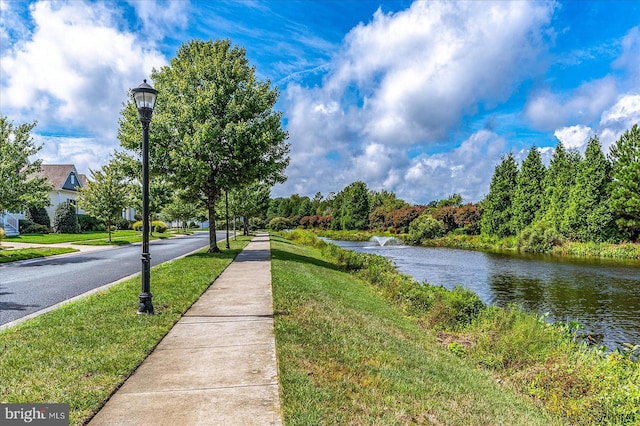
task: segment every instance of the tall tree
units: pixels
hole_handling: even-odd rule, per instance
[[[516,185],[518,170],[516,162],[512,153],[508,153],[507,158],[503,156],[501,161],[496,167],[490,185],[489,192],[482,203],[483,209],[481,221],[481,229],[483,233],[496,236],[502,238],[508,236],[514,235],[513,216],[512,206],[513,192]]]
[[[539,217],[544,199],[543,181],[545,173],[545,168],[538,148],[534,145],[529,151],[527,157],[523,160],[521,168],[517,176],[515,189],[512,202],[513,204],[513,219],[514,231],[518,233],[532,223],[538,214]]]
[[[79,202],[83,209],[90,215],[104,222],[107,228],[109,243],[111,240],[112,228],[122,216],[122,211],[127,205],[127,200],[128,186],[117,172],[114,166],[107,164],[97,171],[90,170],[91,178],[89,179],[86,187],[80,189],[80,193]]]
[[[256,69],[248,63],[245,48],[233,46],[229,40],[204,41],[192,40],[182,45],[169,65],[154,71],[151,76],[159,95],[150,130],[150,167],[159,169],[193,196],[203,200],[209,212],[210,252],[217,252],[215,233],[215,213],[216,201],[222,192],[258,180],[271,184],[285,181],[284,171],[288,163],[289,146],[286,142],[287,135],[281,124],[282,113],[272,110],[279,96],[277,88],[272,88],[269,80],[261,81],[256,78]],[[120,123],[119,140],[127,149],[140,149],[140,130],[132,100],[123,111]]]
[[[575,150],[566,150],[561,142],[559,141],[553,153],[549,168],[545,176],[543,183],[545,193],[543,205],[544,213],[544,218],[558,231],[560,231],[564,213],[568,205],[568,201],[570,188],[574,185],[576,172],[580,161],[580,154]]]
[[[254,183],[235,189],[229,193],[229,210],[233,218],[243,218],[243,235],[249,235],[249,219],[256,216],[261,215],[267,210],[269,203],[270,186],[255,181]]]
[[[200,212],[203,211],[202,206],[186,197],[178,191],[173,194],[171,201],[162,208],[161,217],[165,220],[170,222],[174,221],[178,221],[185,232],[187,232],[189,221],[204,215]]]
[[[0,215],[5,211],[22,211],[30,207],[43,207],[49,204],[48,192],[51,187],[46,178],[33,176],[41,170],[41,159],[30,162],[29,158],[38,153],[42,147],[34,145],[30,132],[36,126],[35,122],[22,124],[15,127],[6,117],[0,115],[0,182]]]
[[[561,226],[562,233],[575,240],[601,242],[612,238],[616,233],[615,224],[608,205],[608,187],[610,183],[611,165],[602,150],[598,137],[594,136],[588,141],[584,160],[580,162],[574,183],[569,192],[568,203]]]
[[[610,157],[613,166],[610,203],[614,212],[618,217],[616,221],[621,230],[625,231],[632,240],[637,240],[640,234],[640,126],[636,123],[631,129],[626,131],[610,149]]]
[[[334,202],[334,209],[332,221],[332,228],[336,229],[355,230],[360,230],[368,228],[369,204],[369,197],[367,188],[364,182],[358,181],[349,185],[336,195]]]

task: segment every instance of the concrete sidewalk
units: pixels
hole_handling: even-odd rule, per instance
[[[266,233],[255,237],[213,284],[177,323],[151,354],[91,421],[89,425],[282,425],[278,385],[278,375],[275,344],[271,284],[269,238]]]

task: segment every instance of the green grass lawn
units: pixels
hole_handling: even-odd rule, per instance
[[[383,297],[373,287],[345,272],[322,256],[318,250],[297,245],[272,236],[272,275],[274,296],[275,328],[284,417],[287,425],[345,424],[360,425],[440,424],[453,425],[548,425],[562,423],[531,400],[496,382],[494,377],[442,346],[432,334]]]
[[[43,244],[49,244],[73,242],[93,240],[99,240],[108,238],[107,232],[84,232],[79,234],[57,234],[53,233],[49,234],[25,234],[18,236],[5,238],[2,240],[9,243],[12,242]],[[120,230],[112,233],[112,238],[129,237],[139,236],[140,232],[132,230]]]
[[[5,263],[22,260],[51,256],[73,252],[77,252],[78,250],[71,248],[45,248],[14,249],[16,250],[0,250],[0,263]]]
[[[151,269],[151,287],[156,316],[136,315],[140,288],[140,278],[136,277],[118,284],[108,289],[67,305],[11,328],[0,332],[0,403],[21,403],[50,402],[69,403],[71,424],[83,424],[101,407],[111,394],[137,367],[192,304],[209,286],[249,241],[249,237],[238,237],[238,241],[231,241],[231,249],[218,254],[198,253]]]

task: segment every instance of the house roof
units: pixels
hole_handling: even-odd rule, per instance
[[[35,176],[44,177],[54,186],[54,190],[62,190],[69,176],[72,172],[78,177],[78,186],[82,187],[86,186],[86,175],[80,175],[73,164],[53,165],[41,164],[41,171],[34,174]]]

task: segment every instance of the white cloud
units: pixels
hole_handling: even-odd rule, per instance
[[[612,64],[617,68],[626,70],[629,74],[630,86],[636,88],[640,87],[640,27],[636,26],[629,31],[622,40],[622,45],[623,51],[619,58]]]
[[[635,124],[640,124],[640,94],[627,94],[620,97],[618,101],[609,109],[604,112],[601,118],[598,132],[603,148],[607,151],[610,146],[618,140],[621,135]]]
[[[104,3],[86,3],[82,1],[64,2],[40,1],[29,6],[34,26],[31,34],[2,52],[0,89],[2,98],[2,114],[17,122],[39,121],[34,132],[82,135],[80,144],[70,142],[70,138],[43,137],[48,162],[76,162],[79,169],[94,168],[102,164],[106,154],[118,146],[117,133],[119,113],[131,87],[135,87],[150,74],[151,69],[168,63],[159,51],[145,49],[139,37],[121,29],[120,10],[111,9]]]
[[[576,125],[574,126],[564,127],[556,130],[554,134],[563,144],[565,148],[576,148],[582,151],[582,148],[586,148],[586,145],[589,139],[594,133],[590,127],[582,125]]]
[[[297,84],[289,84],[285,90],[285,115],[290,136],[292,161],[288,171],[290,182],[274,191],[283,194],[294,192],[308,194],[318,191],[339,191],[354,180],[367,178],[369,188],[393,190],[400,195],[422,203],[456,191],[477,199],[480,185],[472,171],[462,173],[459,164],[473,166],[485,162],[467,152],[475,149],[477,141],[472,137],[451,155],[423,156],[410,160],[411,148],[445,140],[466,115],[473,114],[480,104],[489,109],[508,99],[519,84],[539,71],[542,65],[535,59],[544,47],[544,34],[554,8],[554,3],[530,2],[435,2],[417,1],[404,11],[386,14],[378,9],[370,23],[357,25],[345,38],[343,47],[334,58],[331,69],[320,87],[304,88]],[[433,161],[446,163],[445,167],[430,167]],[[482,177],[493,171],[478,170]],[[468,189],[464,189],[463,181],[469,183]]]
[[[161,40],[168,32],[172,32],[177,28],[186,28],[188,24],[188,14],[190,7],[190,3],[183,0],[157,0],[153,1],[145,0],[126,0],[135,9],[138,16],[142,21],[144,28],[144,33],[150,38],[156,40]]]
[[[408,199],[414,200],[427,201],[445,198],[454,193],[460,193],[465,201],[480,201],[485,195],[495,167],[505,149],[505,140],[494,133],[486,130],[482,130],[473,134],[457,148],[449,152],[430,155],[422,155],[412,160],[411,164],[407,169],[400,190]],[[429,195],[428,199],[424,198],[425,194]]]
[[[611,106],[615,102],[618,92],[615,80],[609,76],[601,79],[584,83],[568,95],[557,94],[549,91],[544,91],[535,95],[525,106],[525,115],[534,127],[543,130],[551,130],[574,122],[589,123],[598,118],[606,108]]]

